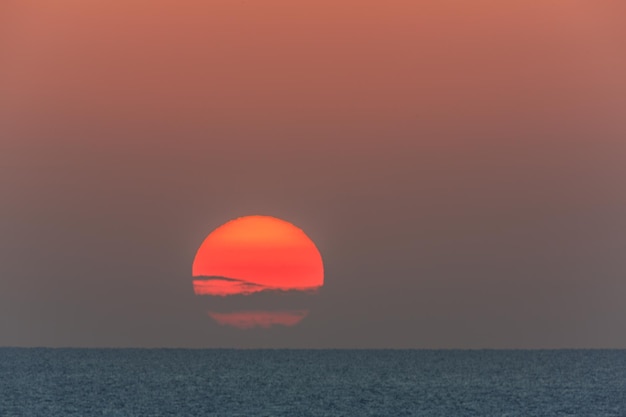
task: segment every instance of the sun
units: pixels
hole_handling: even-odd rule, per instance
[[[286,221],[270,216],[255,215],[237,218],[222,225],[208,235],[197,251],[192,267],[194,291],[197,295],[208,295],[225,296],[242,294],[246,295],[262,291],[314,291],[324,285],[324,271],[322,258],[315,244],[301,229]]]

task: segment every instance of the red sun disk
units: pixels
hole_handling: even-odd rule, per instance
[[[276,254],[271,253],[261,256],[253,253],[246,257],[238,256],[234,257],[224,254],[220,257],[208,259],[207,263],[199,267],[197,276],[212,276],[223,277],[241,280],[261,285],[287,287],[291,285],[300,287],[305,286],[318,286],[322,284],[320,277],[323,273],[318,263],[312,263],[298,257],[287,257],[287,259],[276,259]]]
[[[315,245],[302,230],[291,224],[282,220],[267,216],[249,216],[230,221],[212,232],[205,240],[197,252],[192,269],[193,277],[222,277],[241,281],[269,289],[313,289],[323,286],[323,265],[321,257]]]

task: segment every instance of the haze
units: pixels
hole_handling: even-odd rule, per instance
[[[511,1],[205,1],[49,1],[3,0],[0,13],[0,346],[237,347],[349,348],[626,348],[626,216],[626,8],[623,2],[529,0]],[[209,232],[232,218],[253,214],[277,216],[299,226],[317,244],[325,264],[325,283],[305,319],[297,327],[243,330],[221,326],[209,318],[191,288],[191,266],[197,249]]]

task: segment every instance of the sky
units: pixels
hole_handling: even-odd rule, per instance
[[[626,4],[621,1],[492,0],[380,1],[329,0],[91,1],[3,0],[0,9],[0,346],[315,348],[626,348],[626,71]],[[296,326],[244,330],[220,325],[208,316],[212,300],[194,295],[191,268],[196,251],[212,229],[244,215],[272,215],[297,225],[316,243],[324,262],[325,286],[307,301],[310,314]]]

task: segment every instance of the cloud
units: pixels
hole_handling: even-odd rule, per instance
[[[320,287],[282,287],[268,286],[230,278],[222,277],[195,277],[193,281],[194,291],[196,295],[222,296],[223,297],[234,295],[248,295],[263,291],[293,291],[316,292]]]
[[[211,278],[207,279],[194,279],[193,281],[194,291],[196,295],[202,295],[225,296],[242,294],[243,295],[247,295],[267,289],[267,288],[261,285],[246,282],[238,280],[222,278]]]

